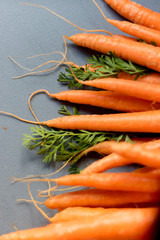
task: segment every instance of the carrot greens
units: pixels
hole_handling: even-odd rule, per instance
[[[140,38],[135,39],[138,41],[136,42],[140,42],[148,44],[147,43],[147,42]],[[157,43],[153,41],[152,40],[150,44],[154,46],[157,46]]]
[[[47,128],[35,126],[30,128],[31,132],[31,135],[25,134],[23,139],[23,143],[28,149],[33,150],[38,149],[38,154],[44,156],[43,163],[49,163],[53,160],[54,161],[67,161],[70,157],[74,156],[71,162],[72,164],[78,161],[77,155],[84,150],[100,142],[107,140],[114,140],[118,141],[131,139],[127,135],[119,133],[99,132],[80,130],[82,131],[67,131]]]
[[[110,52],[109,51],[107,55],[95,56],[93,55],[92,57],[88,58],[88,63],[92,65],[90,66],[93,67],[98,68],[99,71],[104,73],[107,77],[110,76],[116,76],[119,72],[123,71],[131,75],[143,75],[147,73],[148,69],[139,65],[135,64],[130,61],[123,60],[123,59],[115,55],[115,53]],[[102,66],[102,70],[101,68]]]
[[[69,174],[79,174],[80,172],[78,167],[74,164],[72,164],[68,170]]]
[[[67,131],[59,129],[48,128],[35,126],[30,128],[31,134],[32,135],[24,134],[23,145],[31,150],[38,149],[38,155],[44,156],[43,162],[46,163],[61,161],[66,161],[73,157],[71,163],[73,165],[69,172],[77,172],[77,169],[74,169],[75,164],[79,159],[79,153],[92,146],[98,143],[102,142],[106,140],[115,140],[118,142],[123,140],[128,142],[132,142],[131,141],[130,137],[126,134],[98,131],[88,131],[84,130],[74,131]],[[73,115],[80,115],[80,113],[75,105],[72,110],[72,112],[63,104],[58,112],[61,114],[70,116]]]
[[[79,68],[75,67],[71,67],[75,75],[79,80],[84,80],[82,81],[89,80],[98,79],[106,77],[117,77],[118,73],[122,72],[122,71],[127,73],[131,75],[136,75],[136,77],[144,75],[150,72],[147,68],[146,68],[133,63],[130,61],[126,61],[122,59],[119,57],[115,56],[115,54],[109,51],[107,55],[95,56],[94,54],[93,56],[88,58],[87,61],[86,68],[80,67]],[[78,82],[74,79],[73,75],[70,69],[66,68],[65,70],[66,72],[59,75],[58,81],[63,83],[64,84],[68,85],[69,90],[70,89],[78,89],[82,88],[82,84]],[[91,68],[89,67],[95,68],[94,71],[89,69]]]
[[[74,106],[72,112],[73,110],[73,114],[69,111],[69,110],[65,105],[61,105],[59,110],[58,111],[59,114],[70,116],[73,115],[81,115],[80,114],[76,106]]]

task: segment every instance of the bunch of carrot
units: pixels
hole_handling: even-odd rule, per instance
[[[146,43],[141,42],[122,36],[113,35],[109,36],[98,34],[94,34],[80,33],[67,38],[78,45],[96,50],[104,54],[111,50],[113,52],[118,56],[122,58],[136,63],[157,71],[148,75],[141,77],[134,81],[134,76],[130,76],[122,72],[118,76],[118,78],[105,78],[86,81],[81,81],[76,78],[76,80],[85,85],[103,89],[103,91],[96,91],[78,90],[66,91],[55,94],[52,94],[45,90],[37,90],[32,96],[38,92],[44,91],[51,97],[80,104],[84,104],[117,110],[124,113],[101,115],[69,116],[37,123],[29,121],[30,123],[47,125],[45,126],[66,129],[78,129],[108,131],[133,132],[145,132],[160,133],[160,127],[159,123],[160,117],[160,112],[159,108],[160,104],[160,92],[159,88],[160,78],[160,48]],[[150,10],[149,11],[138,4],[128,0],[118,1],[110,1],[108,0],[107,3],[116,10],[121,13],[121,11],[126,14],[125,16],[127,19],[127,15],[132,16],[131,21],[144,25],[148,23],[146,32],[149,32],[152,36],[150,42],[155,42],[154,36],[156,34],[151,30],[154,28],[159,31],[157,24],[155,23],[159,15],[158,13],[155,13]],[[130,34],[130,22],[126,22],[125,25],[129,24],[125,31]],[[136,30],[135,33],[140,32],[140,38],[145,40],[143,32]],[[142,22],[141,19],[143,15],[149,20]],[[115,26],[123,26],[123,24],[119,23]],[[138,25],[137,28],[140,29],[144,26]],[[107,19],[110,23],[114,23],[111,20]],[[137,12],[140,14],[136,17]],[[140,22],[136,22],[138,18]],[[123,9],[125,5],[125,11]]]
[[[159,216],[160,192],[160,139],[144,142],[139,142],[135,140],[134,144],[125,142],[117,143],[113,141],[104,142],[84,151],[81,155],[85,154],[91,151],[96,151],[107,156],[90,165],[79,174],[64,176],[54,179],[46,179],[42,180],[53,182],[59,185],[88,187],[87,189],[61,194],[49,198],[43,203],[47,208],[63,210],[52,218],[48,218],[51,223],[47,226],[34,229],[20,231],[0,236],[0,240],[26,240],[31,239],[36,240],[47,239],[91,239],[134,240],[150,240],[155,238]],[[160,79],[160,75],[156,73],[158,77],[153,84],[152,80],[155,74],[143,78],[138,81],[134,81],[126,76],[119,75],[119,78],[106,78],[90,81],[80,82],[83,84],[104,89],[110,91],[68,91],[55,94],[51,94],[44,90],[38,90],[46,92],[51,97],[78,103],[111,108],[126,112],[106,115],[101,115],[69,116],[38,123],[53,127],[68,129],[81,129],[115,131],[140,132],[147,132],[160,133],[160,109],[159,111],[160,95],[159,85]],[[121,57],[160,72],[160,48],[146,43],[146,44],[122,37],[83,33],[72,36],[68,39],[79,45],[96,50],[105,54],[110,51]],[[132,27],[131,23],[126,22],[121,24],[112,20],[107,21],[113,24],[131,35],[131,29],[140,35],[132,35],[143,39],[149,43],[154,42],[159,46],[159,24],[160,14],[154,12],[128,0],[105,0],[108,4],[123,16],[136,23]],[[143,165],[143,167],[133,172],[110,173],[105,171],[112,168],[127,165],[133,163]],[[38,178],[32,181],[40,181]],[[139,24],[145,25],[142,28]],[[52,188],[47,191],[51,192]]]
[[[86,189],[69,192],[53,196],[51,196],[51,190],[55,190],[55,186],[41,193],[50,192],[50,197],[41,203],[50,209],[58,209],[59,213],[50,218],[40,209],[30,193],[32,199],[35,205],[50,222],[48,226],[32,229],[24,230],[0,236],[0,240],[8,240],[13,239],[22,240],[34,239],[32,240],[48,239],[99,239],[148,240],[155,239],[158,229],[158,225],[160,210],[160,166],[159,162],[160,139],[149,141],[143,140],[132,144],[124,142],[117,143],[113,141],[100,143],[87,151],[102,152],[109,155],[92,164],[78,174],[68,175],[53,179],[37,179],[35,178],[29,181],[48,181],[53,182],[59,185],[72,186],[80,186],[87,187]],[[143,164],[143,167],[131,172],[109,173],[103,172],[114,167],[121,166],[135,162],[135,159],[137,163]]]

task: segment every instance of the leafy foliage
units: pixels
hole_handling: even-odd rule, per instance
[[[141,42],[147,44],[147,42],[140,38],[135,39],[139,42]],[[153,41],[152,40],[150,44],[154,46],[157,46],[157,43]]]
[[[78,168],[75,164],[72,164],[70,168],[68,170],[69,174],[76,174],[80,173],[79,169]]]
[[[38,155],[44,156],[43,163],[47,163],[59,161],[68,161],[71,157],[71,165],[75,164],[79,159],[79,153],[92,146],[98,143],[102,142],[106,140],[115,140],[118,142],[123,140],[127,141],[131,141],[129,136],[125,134],[105,132],[101,131],[85,131],[87,130],[71,131],[59,130],[55,129],[36,126],[30,128],[31,134],[32,135],[24,134],[23,145],[31,150],[38,149]],[[61,105],[60,113],[64,115],[79,115],[80,114],[78,110],[74,105],[73,110],[73,114],[71,113],[65,105]],[[78,171],[75,165],[68,170],[73,173]]]
[[[127,135],[115,133],[99,132],[95,132],[83,130],[77,131],[70,131],[58,130],[47,128],[35,126],[30,128],[31,132],[31,135],[24,134],[23,143],[25,146],[31,150],[36,149],[38,149],[38,154],[44,156],[44,158],[43,162],[46,163],[50,163],[52,160],[56,162],[57,161],[66,161],[73,157],[72,162],[74,162],[78,161],[77,155],[84,150],[100,142],[102,142],[106,140],[116,140],[118,141],[125,140]]]
[[[136,64],[134,64],[130,61],[126,61],[116,56],[112,53],[110,51],[107,55],[95,56],[93,55],[92,57],[88,58],[88,62],[84,68],[82,67],[76,68],[78,67],[71,67],[73,72],[78,79],[83,81],[88,80],[98,79],[106,77],[117,77],[118,73],[122,72],[122,71],[127,73],[131,75],[135,75],[135,78],[146,74],[150,71],[146,68]],[[58,81],[62,82],[64,84],[68,85],[69,90],[70,89],[78,89],[82,88],[82,84],[78,82],[74,79],[73,75],[70,69],[66,68],[65,73],[61,73],[59,76]],[[92,69],[90,68],[94,68],[94,70]]]
[[[61,105],[60,108],[60,110],[58,110],[58,113],[64,115],[70,116],[75,115],[80,115],[80,114],[76,106],[73,107],[73,114],[71,113],[65,105]]]

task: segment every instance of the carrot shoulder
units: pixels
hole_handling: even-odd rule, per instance
[[[160,72],[160,49],[159,47],[155,47],[151,45],[133,41],[129,40],[130,39],[112,37],[104,35],[98,34],[94,34],[80,33],[82,34],[77,34],[70,37],[69,36],[69,40],[73,41],[75,44],[95,50],[105,54],[109,52],[110,51],[115,52],[116,55],[126,60],[129,60],[136,63]]]
[[[156,12],[153,11],[133,1],[127,0],[105,0],[106,3],[117,12],[122,16],[131,21],[137,23],[141,25],[147,26],[147,27],[155,29],[160,30],[160,24],[159,26],[160,18],[160,13]]]

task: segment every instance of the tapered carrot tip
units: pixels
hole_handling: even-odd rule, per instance
[[[120,21],[115,20],[111,19],[107,19],[108,23],[109,23],[117,27],[118,24],[119,26],[120,22]]]
[[[106,3],[118,13],[122,16],[131,21],[144,26],[155,29],[160,30],[160,24],[159,26],[160,17],[160,13],[152,11],[152,10],[143,6],[139,4],[139,0],[137,4],[135,1],[125,0],[105,0]]]
[[[73,41],[73,36],[71,36],[67,38],[69,39],[67,40]]]
[[[68,40],[69,40],[75,43],[75,44],[79,45],[83,39],[83,36],[85,36],[85,33],[81,33],[83,34],[76,34],[69,37]],[[91,35],[92,35],[92,34],[91,33]],[[79,44],[78,43],[79,41]]]
[[[51,235],[47,233],[51,232],[53,224],[50,224],[44,227],[41,227],[35,228],[24,230],[13,232],[0,236],[0,240],[39,240],[46,239],[44,240],[49,240],[52,238],[48,238],[52,236],[47,237],[49,236],[47,235]]]

